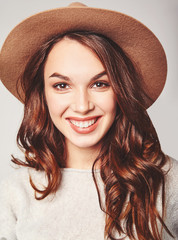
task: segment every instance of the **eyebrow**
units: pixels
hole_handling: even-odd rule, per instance
[[[62,79],[66,81],[70,81],[70,78],[66,76],[56,72],[52,74],[52,76],[51,74],[49,78],[56,77]],[[93,77],[92,76],[91,81],[94,81],[100,78],[105,75],[107,75],[106,71],[101,71],[103,72],[99,73]]]

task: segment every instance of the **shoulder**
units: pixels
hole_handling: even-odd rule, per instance
[[[13,185],[11,186],[21,183],[26,183],[29,179],[29,177],[31,174],[36,176],[40,175],[36,170],[32,168],[19,166],[18,165],[14,167],[13,168],[10,175],[4,178],[0,183],[2,185],[11,183]]]
[[[21,184],[19,183],[25,182],[27,181],[28,171],[28,169],[24,167],[16,167],[18,168],[13,168],[13,171],[12,169],[11,174],[3,179],[0,184],[1,188],[1,189],[5,187],[7,188],[12,187],[10,188],[16,187],[14,186]]]
[[[168,156],[168,160],[166,164],[163,169],[165,173],[165,189],[166,199],[170,202],[172,203],[176,201],[178,202],[178,168],[178,161],[173,158],[169,157]]]
[[[166,210],[165,208],[166,215],[165,222],[170,231],[171,231],[176,238],[177,240],[178,234],[177,230],[178,228],[178,161],[170,157],[169,158],[169,169],[166,174],[165,177],[165,201]],[[164,239],[168,239],[168,236],[167,238]]]
[[[166,198],[169,203],[169,205],[171,205],[178,210],[178,161],[170,157],[169,158],[169,168],[165,176],[165,190]]]
[[[34,191],[30,183],[30,177],[33,179],[31,180],[35,179],[34,182],[36,181],[37,183],[42,184],[45,182],[45,177],[44,173],[28,167],[20,167],[18,166],[12,170],[12,173],[7,177],[3,179],[0,183],[0,194],[1,196],[5,195],[9,197],[13,197],[18,198],[18,196],[21,196],[29,194],[34,196]]]
[[[168,164],[166,166],[167,169],[166,170],[165,181],[166,179],[166,185],[169,191],[173,190],[174,188],[174,193],[177,189],[178,191],[178,184],[175,183],[178,183],[178,161],[173,158],[169,157],[168,158]]]

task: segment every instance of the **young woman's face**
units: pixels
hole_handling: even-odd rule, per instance
[[[116,113],[116,103],[113,90],[112,89],[108,77],[102,64],[90,49],[73,40],[68,39],[64,39],[56,44],[50,52],[45,65],[44,71],[45,93],[47,104],[52,121],[59,131],[64,135],[66,142],[81,148],[95,147],[108,131],[114,120]]]

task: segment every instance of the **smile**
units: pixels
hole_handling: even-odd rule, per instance
[[[67,119],[71,127],[74,131],[78,133],[85,134],[92,132],[96,129],[99,123],[99,121],[101,118],[101,116],[96,116],[98,117],[89,117],[84,119],[80,118],[74,118],[72,117]]]
[[[97,118],[89,121],[80,121],[70,120],[71,123],[76,126],[82,128],[86,128],[94,124],[97,120]]]

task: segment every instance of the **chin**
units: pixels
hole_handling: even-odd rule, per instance
[[[70,139],[71,144],[77,147],[78,148],[84,148],[82,149],[86,148],[84,149],[89,148],[94,148],[99,147],[99,141],[82,141],[84,140],[78,141],[71,141]]]

